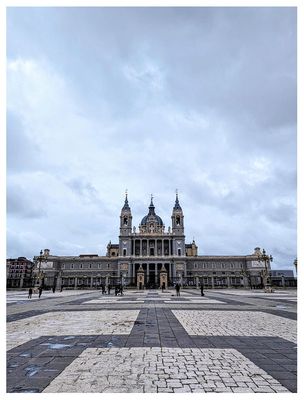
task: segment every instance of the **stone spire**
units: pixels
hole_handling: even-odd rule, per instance
[[[125,200],[124,205],[122,209],[125,210],[130,210],[130,208],[128,202],[128,193],[126,188],[125,196]]]
[[[180,209],[181,211],[181,207],[179,203],[178,195],[178,191],[176,188],[176,198],[175,202],[174,209]]]
[[[153,203],[153,196],[151,193],[151,200],[149,208],[149,215],[155,215],[155,207]]]

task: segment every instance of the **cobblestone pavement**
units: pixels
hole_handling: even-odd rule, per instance
[[[174,291],[127,291],[124,296],[102,295],[100,291],[64,291],[60,293],[45,292],[40,300],[35,294],[30,301],[25,292],[7,292],[7,392],[35,392],[39,393],[76,392],[92,393],[182,392],[284,393],[297,391],[296,308],[296,291],[279,291],[271,294],[260,291],[230,290],[206,290],[203,298],[197,289],[181,290],[181,296],[176,298]]]

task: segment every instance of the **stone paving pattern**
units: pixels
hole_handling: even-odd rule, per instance
[[[109,296],[97,291],[55,294],[29,300],[25,293],[9,293],[7,319],[7,392],[99,392],[240,392],[273,393],[297,391],[296,311],[296,291],[265,294],[261,291],[206,291],[206,297],[201,297],[198,290],[182,290],[180,299],[175,296],[173,291],[129,291],[123,296]]]

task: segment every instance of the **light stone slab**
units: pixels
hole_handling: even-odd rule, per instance
[[[120,334],[129,334],[139,313],[139,310],[98,310],[94,311],[80,311],[58,312],[50,312],[20,320],[14,321],[7,324],[7,350],[41,336],[81,335]]]
[[[105,299],[96,299],[84,302],[81,304],[103,304],[114,303],[118,304],[123,303],[127,303],[131,304],[135,303],[144,303],[144,300],[131,300],[125,299],[127,300],[121,300],[121,297],[117,298]]]
[[[179,389],[180,392],[224,392],[231,391],[230,386],[225,383],[226,375],[224,367],[234,376],[240,375],[241,377],[246,378],[246,382],[254,383],[253,379],[258,377],[265,392],[289,392],[287,389],[235,349],[207,349],[189,348],[183,349],[177,348],[143,347],[141,348],[88,348],[45,388],[43,392],[47,393],[70,392],[86,393],[91,392],[127,392],[131,393],[140,391],[147,392],[161,392]],[[164,379],[164,372],[166,368],[163,364],[163,360],[169,357],[174,359],[181,356],[184,352],[188,357],[179,362],[179,366],[194,373],[190,380],[176,376],[176,372],[169,372],[168,376]],[[217,368],[216,373],[199,375],[201,368],[199,361],[204,360],[209,372],[219,360],[222,368]],[[243,380],[238,384],[237,380],[234,387],[238,393],[252,391]],[[146,368],[151,357],[158,360],[152,375]],[[128,379],[130,374],[123,375],[123,371],[132,371],[132,380]],[[74,379],[73,386],[69,383]]]
[[[297,342],[297,321],[263,312],[239,311],[232,311],[228,310],[222,311],[216,310],[212,311],[208,310],[172,310],[173,313],[186,330],[189,335],[224,336],[277,336],[295,343]]]

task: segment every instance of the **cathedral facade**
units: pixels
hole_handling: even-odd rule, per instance
[[[141,288],[159,288],[161,284],[160,278],[162,273],[166,275],[166,286],[174,286],[178,281],[182,286],[195,287],[202,285],[208,288],[227,287],[264,287],[268,280],[270,271],[270,262],[269,257],[262,254],[259,248],[255,248],[254,253],[250,255],[222,256],[198,255],[198,248],[194,240],[190,243],[185,243],[184,224],[184,216],[177,192],[171,216],[172,226],[166,229],[161,217],[156,214],[152,195],[147,215],[143,217],[137,230],[133,225],[131,208],[129,204],[127,194],[120,214],[119,244],[108,243],[106,256],[100,256],[96,254],[84,254],[77,256],[61,256],[51,255],[49,250],[45,249],[39,256],[34,257],[36,282],[47,288],[57,289],[62,288],[98,288],[102,286],[122,284],[126,287],[138,287],[139,273],[142,278]]]

